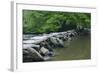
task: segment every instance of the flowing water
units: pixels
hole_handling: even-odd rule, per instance
[[[52,58],[53,61],[68,60],[77,60],[90,59],[91,57],[91,43],[90,36],[82,36],[75,38],[71,41],[70,41],[68,45],[68,42],[65,42],[65,45],[67,45],[63,48],[56,48],[54,49],[55,53],[55,56],[53,57]]]
[[[64,42],[65,46],[64,48],[55,48],[53,49],[55,53],[56,54],[52,57],[51,58],[50,62],[51,61],[58,61],[71,60],[81,60],[85,59],[83,60],[87,59],[91,59],[91,40],[90,36],[79,36],[74,38],[70,41],[68,41]],[[32,36],[33,36],[32,34],[31,36],[24,36],[26,39],[31,37]]]

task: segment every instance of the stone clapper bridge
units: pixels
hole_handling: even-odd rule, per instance
[[[24,38],[23,43],[23,62],[28,62],[30,58],[31,60],[32,61],[46,61],[51,59],[53,55],[54,57],[55,55],[55,51],[54,53],[53,48],[60,47],[64,47],[64,41],[70,41],[72,37],[76,36],[78,34],[74,31],[76,30],[69,30],[69,31],[53,33],[40,35],[41,36],[33,36],[29,38],[27,38],[24,34],[23,40]]]

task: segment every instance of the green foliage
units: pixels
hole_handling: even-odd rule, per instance
[[[77,29],[78,26],[82,26],[84,28],[90,28],[91,20],[90,22],[91,18],[91,14],[89,13],[80,13],[76,12],[78,13],[72,12],[61,12],[45,11],[41,11],[27,10],[23,10],[23,33],[48,33],[52,32],[65,31],[72,29]]]

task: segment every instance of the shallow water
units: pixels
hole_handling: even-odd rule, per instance
[[[77,60],[90,59],[91,57],[91,45],[90,36],[82,36],[75,38],[70,41],[68,45],[68,42],[65,42],[65,46],[66,45],[64,48],[56,48],[54,49],[55,55],[56,56],[52,57],[52,61],[66,60]]]

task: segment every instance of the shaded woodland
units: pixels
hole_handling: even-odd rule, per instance
[[[36,34],[40,33],[44,33],[57,32],[61,32],[74,29],[76,30],[80,30],[81,28],[81,30],[85,28],[90,28],[91,20],[91,14],[89,13],[80,13],[76,12],[78,13],[72,12],[61,12],[47,11],[43,11],[27,10],[23,10],[23,33],[38,33]]]

